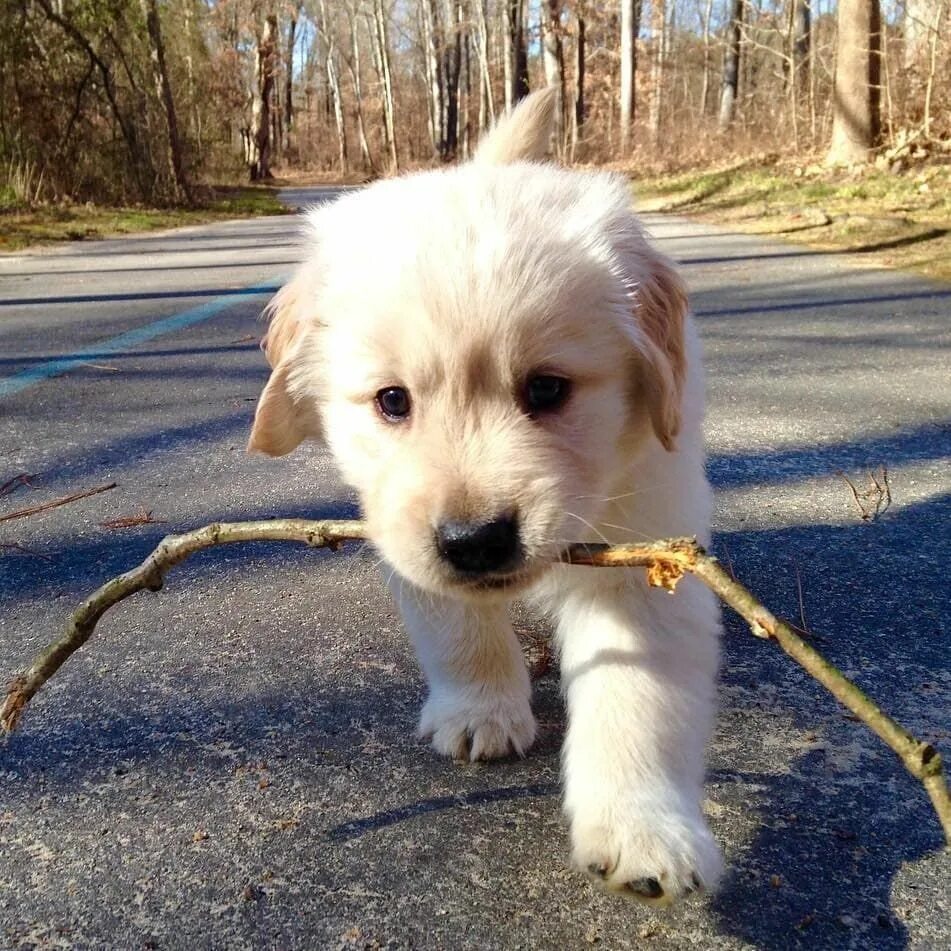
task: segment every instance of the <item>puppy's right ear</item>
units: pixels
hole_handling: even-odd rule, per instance
[[[247,450],[277,456],[292,452],[305,438],[321,438],[322,432],[316,400],[307,385],[308,369],[315,361],[307,359],[313,355],[313,344],[301,321],[302,288],[300,278],[296,278],[281,289],[268,306],[266,313],[270,318],[270,324],[261,345],[273,370],[258,403]]]
[[[531,94],[520,101],[512,111],[502,117],[477,148],[474,161],[479,164],[507,164],[523,161],[543,161],[548,155],[557,104],[557,88],[549,87]]]

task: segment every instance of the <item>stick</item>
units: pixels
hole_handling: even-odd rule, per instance
[[[28,516],[57,507],[116,488],[118,483],[113,482],[34,506],[18,510],[0,516],[0,522]]]
[[[10,493],[19,485],[23,485],[32,488],[31,479],[35,478],[35,475],[31,475],[26,473],[22,473],[8,480],[0,486],[0,497]]]
[[[68,619],[64,634],[39,654],[26,672],[13,678],[0,711],[0,730],[10,733],[14,730],[26,704],[67,659],[88,640],[104,612],[120,601],[141,590],[159,591],[169,570],[197,552],[219,544],[264,540],[301,542],[312,547],[329,547],[335,551],[344,540],[365,538],[362,523],[350,521],[315,521],[295,519],[278,519],[258,522],[215,523],[181,535],[167,535],[139,566],[108,581],[83,601]]]
[[[918,740],[884,713],[870,698],[793,631],[789,624],[777,618],[697,544],[694,539],[682,538],[640,545],[612,546],[597,544],[574,545],[561,556],[566,565],[605,567],[646,567],[648,583],[673,592],[684,573],[692,573],[746,620],[754,636],[772,640],[879,736],[899,757],[906,769],[924,785],[943,829],[947,843],[951,846],[951,801],[939,754],[931,745]],[[128,596],[145,589],[160,591],[168,571],[196,552],[221,544],[248,541],[297,541],[313,547],[328,547],[335,551],[343,541],[367,538],[362,522],[280,519],[260,522],[216,523],[178,536],[168,535],[138,567],[109,581],[81,603],[68,620],[65,633],[38,655],[29,669],[12,681],[0,712],[0,729],[12,733],[28,702],[65,661],[89,639],[104,611]]]

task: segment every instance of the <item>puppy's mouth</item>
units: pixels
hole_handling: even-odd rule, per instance
[[[454,587],[468,593],[477,595],[484,594],[501,593],[510,594],[518,592],[529,586],[539,578],[549,566],[545,561],[531,565],[523,565],[517,570],[503,573],[499,572],[474,576],[455,575],[451,580]]]

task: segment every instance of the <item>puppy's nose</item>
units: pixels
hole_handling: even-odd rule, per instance
[[[473,575],[509,570],[517,564],[522,555],[517,517],[513,514],[507,514],[490,521],[477,523],[451,520],[446,521],[437,526],[436,535],[437,546],[441,556],[460,572]]]

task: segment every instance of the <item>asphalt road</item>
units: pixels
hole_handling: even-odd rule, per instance
[[[719,724],[711,753],[707,810],[731,869],[718,897],[661,914],[596,892],[567,866],[567,836],[559,813],[558,764],[565,719],[554,674],[535,682],[541,740],[526,761],[458,766],[437,759],[412,737],[423,685],[370,551],[353,547],[337,555],[264,544],[215,549],[180,568],[160,595],[142,594],[111,611],[94,638],[36,698],[17,733],[0,751],[0,947],[7,948],[703,948],[939,948],[950,942],[949,859],[923,792],[885,748],[774,649],[728,619]],[[835,255],[725,232],[672,217],[649,217],[650,230],[685,269],[708,353],[710,471],[718,492],[717,551],[770,606],[809,627],[822,650],[912,729],[951,756],[948,567],[951,542],[951,289]],[[0,483],[26,472],[33,482],[0,498],[0,514],[112,481],[118,488],[32,517],[0,522],[0,673],[23,667],[85,593],[141,560],[164,534],[221,519],[357,514],[322,450],[311,447],[279,460],[247,457],[242,448],[266,368],[257,347],[259,307],[297,258],[296,218],[229,223],[0,258]],[[892,505],[879,519],[864,522],[841,470],[863,494],[878,466],[887,466]],[[121,530],[101,523],[145,512],[157,521]],[[328,197],[316,190],[292,195],[296,201]],[[524,630],[543,634],[543,625],[524,617]]]

